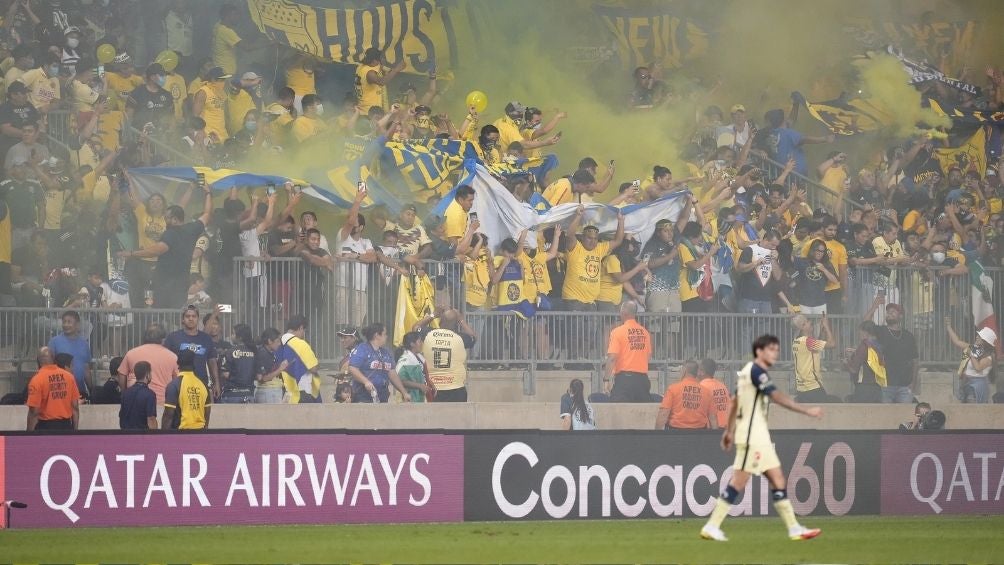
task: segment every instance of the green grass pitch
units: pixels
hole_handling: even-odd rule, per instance
[[[859,517],[803,518],[805,525],[824,529],[819,539],[790,542],[778,518],[732,518],[723,525],[731,540],[726,543],[703,541],[697,536],[703,520],[572,521],[551,522],[268,527],[254,526],[31,530],[0,531],[0,562],[29,563],[293,563],[502,563],[682,563],[1004,563],[1004,517],[939,517],[913,518]]]

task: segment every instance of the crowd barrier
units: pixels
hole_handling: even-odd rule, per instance
[[[253,524],[257,525],[704,517],[712,511],[717,496],[732,475],[732,455],[717,449],[718,433],[598,432],[548,432],[257,433],[247,432],[138,435],[126,434],[0,435],[0,498],[28,504],[11,515],[13,527],[28,528]],[[779,431],[774,434],[777,452],[788,475],[788,491],[798,515],[872,515],[1001,514],[1004,510],[1004,434],[967,432],[920,434],[874,432]],[[752,480],[731,515],[766,516],[771,507],[766,479]]]

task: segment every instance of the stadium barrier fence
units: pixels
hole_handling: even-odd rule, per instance
[[[719,433],[712,431],[675,432],[417,431],[386,433],[309,432],[263,433],[235,430],[229,432],[140,434],[120,433],[29,434],[11,433],[0,436],[0,496],[28,504],[11,517],[15,528],[38,528],[255,524],[413,523],[516,520],[620,519],[708,516],[732,472],[733,455],[717,448]],[[941,433],[800,431],[774,431],[775,448],[788,475],[788,493],[798,515],[875,515],[1004,514],[998,478],[1004,471],[1004,433],[954,431]],[[731,513],[742,516],[766,516],[772,511],[767,481],[761,477],[752,480]]]

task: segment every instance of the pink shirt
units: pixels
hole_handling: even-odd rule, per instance
[[[166,387],[178,373],[177,356],[168,349],[158,344],[144,344],[128,351],[124,357],[119,369],[120,374],[127,374],[127,388],[135,383],[135,365],[140,362],[145,361],[151,364],[151,380],[149,386],[156,396],[158,405],[164,404]]]

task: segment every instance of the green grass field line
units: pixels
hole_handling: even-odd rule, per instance
[[[554,522],[264,527],[258,526],[29,530],[0,531],[0,563],[60,563],[314,563],[318,562],[391,563],[664,563],[668,562],[707,563],[1004,563],[1004,517],[973,517],[887,518],[883,517],[803,518],[805,525],[824,528],[822,536],[812,541],[791,542],[778,518],[727,519],[724,529],[731,539],[727,544],[704,541],[697,537],[703,520],[576,521]]]

